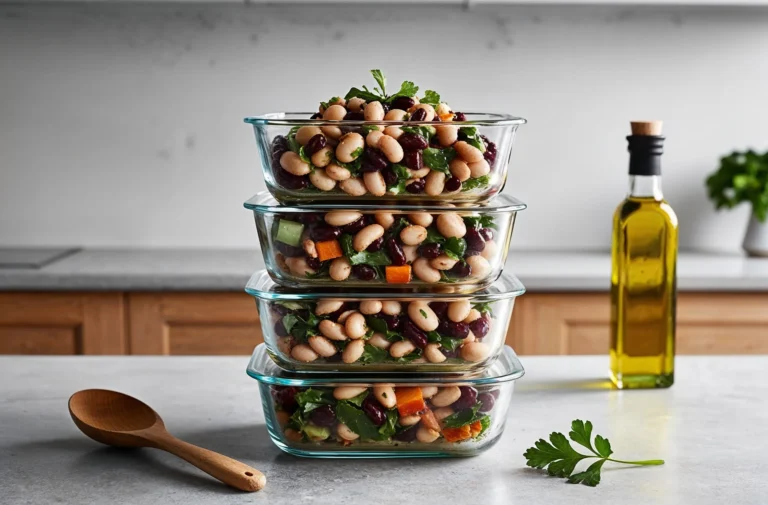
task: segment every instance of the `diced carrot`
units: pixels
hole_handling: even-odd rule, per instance
[[[446,113],[439,115],[441,121],[447,121],[451,120],[454,116],[454,113],[452,112],[448,112],[450,113]]]
[[[420,387],[398,387],[396,390],[396,400],[397,406],[400,416],[407,416],[414,415],[426,409],[426,405],[424,401]]]
[[[480,421],[476,421],[470,424],[471,437],[474,438],[478,436],[482,430],[482,425]]]
[[[343,256],[342,248],[337,240],[333,239],[334,240],[322,241],[316,243],[316,248],[318,255],[318,259],[321,261],[325,261]]]
[[[444,428],[442,434],[446,441],[450,442],[454,442],[463,440],[471,438],[471,430],[470,425],[466,425],[456,428]]]
[[[411,265],[404,265],[402,266],[386,266],[386,279],[388,283],[409,283],[411,280]]]
[[[422,425],[439,433],[442,430],[433,412],[429,409],[428,409],[420,415]]]

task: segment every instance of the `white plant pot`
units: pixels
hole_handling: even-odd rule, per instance
[[[750,213],[750,218],[742,246],[749,256],[768,257],[768,220],[762,224],[752,213]]]

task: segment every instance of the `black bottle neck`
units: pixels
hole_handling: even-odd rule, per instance
[[[663,144],[666,137],[660,136],[631,135],[626,137],[628,141],[628,149],[630,153],[629,172],[630,175],[648,176],[656,176],[661,175],[661,156],[663,152]]]

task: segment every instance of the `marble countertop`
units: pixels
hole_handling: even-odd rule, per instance
[[[232,250],[92,250],[86,249],[38,269],[22,269],[0,268],[0,291],[17,290],[109,290],[130,291],[145,290],[192,291],[240,291],[251,274],[264,266],[260,251]],[[559,252],[511,251],[505,271],[515,273],[530,291],[607,291],[609,287],[610,255],[605,252]],[[681,252],[678,263],[678,286],[680,290],[743,291],[768,291],[768,259],[747,258],[739,255],[730,255]]]
[[[265,504],[276,505],[362,503],[379,504],[552,504],[591,505],[595,503],[678,505],[763,504],[768,493],[765,452],[768,441],[768,382],[760,379],[768,365],[768,356],[678,357],[675,386],[666,390],[617,391],[606,388],[607,357],[570,357],[522,357],[528,373],[518,383],[504,434],[495,446],[475,458],[440,460],[313,460],[284,455],[268,438],[256,383],[245,375],[247,357],[0,357],[0,502],[7,505],[56,503],[65,504]],[[157,410],[172,433],[191,442],[234,457],[265,472],[267,479],[266,489],[252,495],[231,490],[179,459],[152,449],[126,451],[104,447],[86,438],[76,429],[67,412],[67,398],[77,390],[95,387],[118,390],[141,398]],[[567,484],[526,467],[522,453],[538,439],[554,431],[567,432],[571,419],[591,419],[597,433],[609,438],[618,459],[666,459],[665,466],[633,468],[607,463],[598,488]]]

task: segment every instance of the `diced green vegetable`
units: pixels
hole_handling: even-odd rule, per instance
[[[330,435],[330,429],[327,427],[322,427],[311,424],[305,424],[303,427],[303,432],[309,437],[315,440],[323,440],[327,439]]]
[[[283,219],[280,218],[277,233],[275,239],[276,240],[291,246],[298,247],[301,242],[301,237],[304,229],[304,225],[300,223]]]

